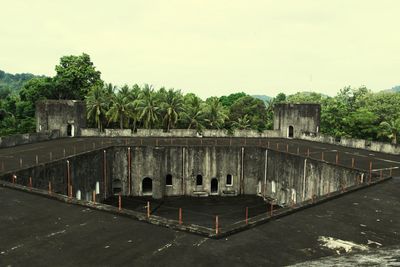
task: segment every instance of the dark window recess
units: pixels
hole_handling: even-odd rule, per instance
[[[167,174],[166,177],[166,185],[172,185],[172,175],[171,174]]]
[[[203,181],[202,179],[202,175],[197,175],[196,180],[196,185],[198,186],[202,185]]]
[[[293,126],[289,126],[289,130],[288,135],[289,138],[293,138],[294,134],[294,130]]]
[[[226,180],[226,184],[228,185],[232,185],[232,175],[228,174]]]

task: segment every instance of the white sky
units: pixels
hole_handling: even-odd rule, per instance
[[[282,91],[288,94],[299,91],[312,90],[332,95],[346,85],[356,86],[364,85],[374,90],[387,89],[400,84],[400,0],[245,0],[241,1],[229,0],[113,0],[67,0],[0,0],[0,69],[12,73],[28,72],[53,76],[60,57],[64,55],[88,53],[105,81],[118,85],[151,83],[157,88],[161,86],[171,87],[198,94],[203,98],[212,95],[218,96],[238,91],[273,96]]]

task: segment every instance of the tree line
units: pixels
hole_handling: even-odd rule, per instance
[[[385,141],[397,142],[400,128],[400,93],[388,92],[373,93],[365,87],[356,88],[346,87],[340,90],[336,96],[332,97],[313,92],[309,93],[303,92],[286,96],[283,92],[266,102],[241,92],[219,97],[210,97],[204,100],[192,93],[184,94],[180,90],[161,88],[156,89],[147,84],[140,86],[136,84],[129,86],[116,87],[101,80],[101,73],[97,70],[87,54],[76,56],[65,56],[60,59],[60,63],[55,67],[57,74],[53,77],[33,77],[23,84],[21,89],[0,94],[0,135],[30,132],[35,132],[35,101],[43,99],[78,99],[86,101],[89,127],[96,127],[102,130],[106,128],[123,128],[135,130],[139,128],[171,130],[175,128],[194,129],[200,132],[206,129],[222,129],[232,132],[237,129],[252,129],[260,131],[272,129],[274,105],[278,103],[321,103],[321,133],[337,137],[349,137]]]

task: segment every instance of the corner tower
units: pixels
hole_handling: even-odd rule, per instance
[[[36,132],[50,132],[57,129],[62,137],[69,136],[75,136],[80,135],[81,128],[86,128],[86,106],[84,101],[72,100],[44,100],[36,102]]]
[[[303,133],[315,135],[319,132],[320,128],[320,120],[321,108],[320,104],[277,104],[274,108],[274,130],[280,131],[282,135],[289,138],[293,138],[300,137]]]

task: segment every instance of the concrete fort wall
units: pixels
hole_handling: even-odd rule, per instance
[[[299,156],[258,147],[216,147],[212,146],[190,147],[183,146],[167,147],[144,146],[136,147],[117,146],[103,150],[97,150],[15,172],[19,184],[29,185],[29,177],[32,177],[33,187],[47,189],[50,180],[53,192],[68,195],[68,164],[73,197],[80,195],[81,199],[90,200],[95,190],[97,199],[102,199],[114,194],[138,196],[150,195],[154,198],[161,198],[169,196],[204,196],[217,195],[221,196],[250,195],[258,195],[274,200],[281,205],[288,205],[292,202],[296,203],[311,199],[313,195],[320,196],[354,185],[363,174],[359,171]],[[1,179],[11,181],[12,173],[4,174]],[[150,191],[146,191],[144,180],[151,181]]]
[[[339,145],[347,147],[362,149],[378,152],[386,153],[391,154],[400,154],[400,145],[396,145],[388,143],[367,140],[361,139],[345,138],[343,137],[339,139],[321,134],[314,136],[304,134],[299,138],[301,139],[316,142],[326,143],[330,144]]]
[[[0,148],[12,147],[14,146],[27,144],[50,140],[59,138],[60,134],[58,130],[53,130],[53,131],[45,133],[38,133],[20,134],[8,136],[0,137]]]
[[[161,129],[138,129],[137,132],[134,132],[129,129],[107,129],[103,132],[101,132],[97,129],[91,128],[82,128],[81,131],[81,136],[86,137],[178,137],[244,137],[255,137],[276,138],[283,137],[280,131],[268,130],[261,132],[254,130],[239,130],[229,133],[225,130],[204,130],[200,135],[196,130],[190,129],[173,129],[168,132],[165,132]]]
[[[311,199],[313,195],[318,196],[322,196],[339,190],[343,187],[347,187],[355,185],[360,179],[364,179],[365,175],[361,171],[336,165],[329,163],[320,161],[313,159],[276,151],[268,150],[268,157],[265,195],[274,198],[282,205],[300,202]]]
[[[106,164],[105,169],[103,164],[104,150],[98,150],[47,163],[39,165],[12,173],[4,174],[1,179],[10,182],[13,174],[17,175],[17,184],[29,185],[29,178],[32,177],[32,187],[47,190],[51,181],[51,186],[52,192],[68,195],[68,165],[67,160],[69,161],[70,179],[70,185],[72,185],[72,194],[75,198],[80,190],[81,199],[91,200],[93,191],[98,190],[96,195],[99,200],[110,195],[112,186],[110,177],[113,176],[111,165]],[[111,162],[113,156],[112,149],[107,149],[106,154],[106,162]],[[104,169],[106,174],[106,179],[104,179]]]
[[[291,154],[255,147],[152,147],[130,147],[130,157],[127,147],[115,147],[112,165],[113,178],[121,188],[113,188],[114,192],[120,192],[137,196],[143,196],[143,179],[147,177],[152,180],[152,197],[161,198],[165,196],[178,196],[182,195],[197,196],[219,195],[223,196],[240,195],[238,194],[258,195],[274,199],[281,205],[287,205],[292,202],[300,202],[311,199],[313,195],[320,196],[339,190],[343,187],[353,186],[364,175],[361,171]],[[213,192],[212,185],[212,179],[217,179],[218,185],[217,190]],[[170,185],[166,185],[167,175],[172,175],[172,181]],[[200,185],[196,182],[199,175],[203,178]],[[228,175],[232,176],[228,185]]]

